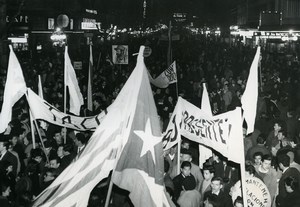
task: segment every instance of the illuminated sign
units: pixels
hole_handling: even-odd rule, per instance
[[[28,23],[28,16],[19,16],[15,17],[12,21],[12,17],[8,16],[6,16],[6,22],[13,22],[24,23]]]
[[[81,25],[81,29],[84,30],[97,30],[99,28],[100,30],[101,26],[101,23],[99,22],[82,22]]]

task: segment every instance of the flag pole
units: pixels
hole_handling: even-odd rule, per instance
[[[32,139],[33,149],[37,148],[36,147],[35,138],[34,129],[33,118],[31,110],[29,110],[30,119],[31,131]]]
[[[40,140],[43,150],[44,153],[46,158],[46,162],[49,163],[49,159],[45,151],[45,147],[40,133],[37,122],[35,118],[32,113],[30,106],[30,105],[29,103],[30,119],[31,117],[35,126]],[[25,95],[27,99],[28,100],[29,100],[27,92],[26,91]]]
[[[64,64],[64,112],[66,115],[66,109],[67,105],[66,107],[67,103],[66,103],[67,101],[67,85],[66,87],[67,79],[66,64]],[[64,144],[66,144],[66,133],[64,133]],[[65,49],[65,53],[67,52],[67,48],[68,48],[66,44]],[[66,127],[64,127],[65,129],[66,132]],[[63,61],[66,62],[66,60]]]
[[[177,151],[178,149],[177,153],[178,151],[177,162],[177,174],[180,174],[180,155],[181,151],[180,153],[181,149],[181,139],[180,137],[178,144],[178,148]]]
[[[176,81],[177,79],[176,84],[176,89],[177,101],[178,99],[179,94],[178,91],[178,79],[177,72],[176,61],[173,63],[175,64],[176,72]]]
[[[244,206],[247,206],[246,188],[246,184],[245,171],[245,161],[244,158],[240,165],[241,173],[241,180],[242,194]]]
[[[172,37],[171,32],[172,24],[170,19],[169,24],[168,36],[169,42],[168,48],[167,61],[167,62],[169,66],[172,62],[172,48],[171,50]]]
[[[117,163],[121,155],[122,149],[121,151],[122,147],[122,142],[120,142],[117,149],[115,151],[115,156],[116,160],[115,158],[114,168],[112,170],[111,178],[109,184],[109,186],[106,198],[104,207],[108,207],[112,191],[113,183],[112,179],[114,174]],[[113,155],[112,156],[113,158]]]

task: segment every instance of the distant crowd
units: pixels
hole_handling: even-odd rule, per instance
[[[246,177],[257,177],[266,185],[271,196],[272,207],[300,207],[300,121],[300,74],[298,61],[282,54],[272,53],[262,48],[262,56],[259,72],[259,93],[255,129],[252,134],[243,136],[246,162]],[[36,147],[33,146],[28,107],[25,96],[14,105],[12,121],[4,134],[0,134],[0,207],[29,206],[34,198],[52,183],[55,178],[74,160],[78,157],[87,144],[92,132],[77,132],[44,122],[39,129],[41,141],[35,129]],[[251,63],[254,57],[255,49],[244,45],[233,46],[218,38],[182,36],[180,41],[172,43],[172,57],[176,62],[177,82],[164,89],[152,86],[154,98],[161,121],[162,131],[166,128],[179,96],[201,108],[203,84],[206,84],[209,93],[212,112],[215,115],[232,110],[241,105],[240,100],[245,88]],[[164,178],[166,191],[172,206],[185,207],[242,207],[243,203],[240,184],[240,169],[238,164],[229,161],[214,149],[212,155],[200,168],[198,144],[183,138],[181,144],[181,154],[177,155],[177,145],[164,152]],[[79,83],[85,102],[80,111],[80,116],[96,115],[107,108],[115,99],[134,68],[136,61],[135,56],[129,56],[129,65],[114,65],[111,60],[110,51],[104,51],[98,45],[93,48],[94,58],[93,85],[93,111],[87,110],[87,93],[88,55],[84,61],[83,69],[76,72]],[[41,76],[44,99],[63,112],[64,83],[63,74],[64,66],[63,51],[51,53],[42,50],[33,59],[21,53],[16,53],[22,68],[27,86],[37,92],[39,74]],[[137,52],[140,45],[145,44],[152,48],[152,54],[144,60],[150,74],[154,78],[167,68],[167,42],[154,38],[130,40],[127,44],[132,53]],[[108,182],[103,180],[91,193],[89,206],[104,206]],[[111,206],[132,206],[127,193],[115,186],[113,192]],[[0,107],[3,101],[3,93],[6,75],[0,76]],[[82,53],[88,52],[88,46],[82,49]],[[180,163],[176,162],[180,155]]]

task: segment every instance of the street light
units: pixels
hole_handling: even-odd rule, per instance
[[[61,47],[62,46],[66,44],[66,40],[67,38],[66,34],[64,34],[62,30],[60,30],[62,29],[58,27],[57,29],[56,27],[56,29],[50,37],[50,38],[53,42],[53,45],[56,46],[57,46],[57,45]]]

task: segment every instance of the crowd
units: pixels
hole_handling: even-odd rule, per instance
[[[262,57],[260,70],[259,93],[255,129],[252,134],[242,137],[244,144],[247,176],[260,178],[269,190],[273,207],[293,207],[300,206],[299,194],[300,180],[300,138],[299,134],[300,100],[299,63],[283,55],[268,52],[262,48]],[[31,201],[51,183],[83,150],[92,132],[77,132],[43,122],[43,126],[39,128],[42,141],[36,136],[37,147],[33,147],[29,117],[28,105],[24,96],[14,107],[13,118],[4,134],[0,134],[0,181],[1,185],[0,206],[30,206]],[[213,114],[216,115],[233,109],[241,104],[240,99],[244,91],[250,66],[256,49],[241,45],[233,46],[218,38],[183,36],[180,41],[176,41],[172,44],[173,60],[176,60],[178,82],[165,89],[152,87],[154,96],[163,131],[166,127],[179,95],[201,109],[203,82],[207,85]],[[214,150],[212,157],[205,162],[202,168],[199,167],[199,157],[198,144],[182,138],[181,146],[180,163],[177,163],[177,145],[165,152],[165,172],[164,179],[169,198],[173,206],[190,207],[202,206],[209,207],[238,207],[243,206],[241,194],[235,192],[236,183],[241,179],[239,165],[230,161]],[[108,51],[94,46],[93,100],[93,111],[87,110],[87,64],[83,63],[84,69],[76,71],[82,93],[85,98],[85,103],[81,109],[80,116],[97,115],[113,102],[135,66],[135,58],[130,57],[128,65],[113,65]],[[27,86],[37,91],[38,75],[41,75],[44,99],[62,111],[64,91],[63,72],[64,63],[63,50],[51,54],[42,51],[33,58],[17,53],[25,78]],[[151,46],[152,54],[144,60],[153,79],[167,68],[167,43],[153,37],[129,40],[128,44],[132,54],[137,52],[140,44]],[[104,206],[108,181],[106,180],[95,187],[90,196],[89,206]],[[111,206],[132,206],[125,192],[114,186]],[[3,91],[6,77],[3,73],[0,80],[0,105],[2,105]],[[84,48],[82,54],[89,50]],[[180,168],[179,174],[176,168]]]

